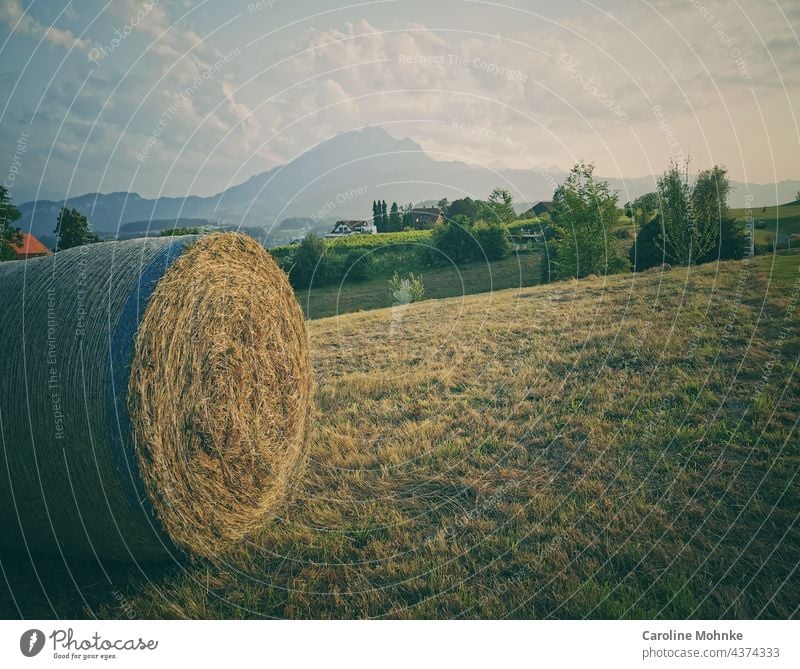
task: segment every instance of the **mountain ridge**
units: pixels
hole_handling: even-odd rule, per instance
[[[368,217],[373,199],[402,203],[463,197],[484,198],[496,186],[506,188],[515,195],[515,200],[532,202],[552,199],[552,180],[558,180],[567,172],[555,166],[546,169],[492,168],[455,161],[439,161],[427,154],[418,143],[407,137],[398,139],[379,126],[368,126],[359,130],[341,132],[300,154],[288,162],[252,176],[211,196],[188,195],[146,198],[135,192],[88,193],[62,200],[39,199],[21,204],[21,228],[36,235],[51,235],[61,206],[76,208],[88,217],[94,231],[107,236],[114,236],[123,224],[152,219],[205,218],[227,225],[273,229],[285,218],[295,216],[324,220]],[[751,195],[753,208],[791,201],[800,187],[800,180],[783,180],[772,184],[744,184],[732,181],[731,207],[745,207],[747,195]],[[612,189],[619,190],[621,203],[654,189],[656,177],[648,175],[634,178],[607,178]]]

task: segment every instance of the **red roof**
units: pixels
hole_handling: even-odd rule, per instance
[[[50,250],[35,237],[29,233],[23,233],[23,238],[22,243],[18,246],[14,246],[17,255],[22,257],[42,255],[52,255]]]

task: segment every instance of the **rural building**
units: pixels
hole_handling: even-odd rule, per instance
[[[444,223],[441,209],[437,207],[421,207],[412,209],[412,214],[415,226],[419,228],[430,227]]]
[[[377,228],[371,223],[364,220],[344,220],[337,221],[332,231],[325,237],[333,237],[344,236],[352,234],[377,234]]]
[[[522,218],[534,217],[539,216],[545,214],[549,214],[552,208],[553,202],[551,201],[540,201],[535,203],[532,207],[523,214]]]
[[[22,242],[18,245],[13,247],[16,253],[18,259],[26,259],[52,255],[52,252],[40,241],[30,233],[23,233],[23,237]]]

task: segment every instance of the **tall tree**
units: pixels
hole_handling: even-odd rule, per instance
[[[479,208],[479,203],[473,200],[469,197],[458,199],[449,204],[447,210],[447,217],[452,219],[457,216],[464,216],[470,220],[474,221],[477,217]]]
[[[385,200],[380,203],[381,209],[382,231],[389,231],[389,220],[387,210],[387,204]]]
[[[8,260],[16,258],[15,246],[19,246],[22,242],[22,235],[19,229],[14,225],[22,216],[20,211],[11,201],[9,192],[4,186],[0,185],[0,260]]]
[[[91,231],[87,217],[82,214],[76,209],[69,209],[63,206],[59,213],[56,227],[54,231],[57,236],[57,250],[63,250],[100,241],[100,238]]]
[[[617,194],[611,192],[607,182],[594,180],[594,165],[581,162],[573,167],[564,183],[558,186],[554,194],[551,218],[553,231],[550,275],[557,279],[580,278],[592,274],[602,275],[628,270],[628,261],[619,248],[617,240],[610,230],[617,219]]]
[[[513,206],[513,202],[512,197],[507,190],[497,187],[490,193],[487,203],[491,216],[492,222],[508,223],[516,219],[516,215]]]
[[[381,232],[380,210],[379,205],[377,201],[373,200],[372,207],[372,218],[373,224],[378,231]]]
[[[403,212],[402,216],[401,227],[404,229],[410,229],[414,227],[414,219],[412,211],[413,209],[413,203],[407,203],[409,204],[402,208]]]
[[[658,241],[666,260],[672,264],[686,266],[704,257],[717,241],[722,212],[727,212],[726,198],[729,187],[724,169],[716,167],[701,172],[694,186],[689,186],[688,161],[682,167],[673,162],[665,173],[658,180],[658,190],[663,228]]]
[[[393,202],[391,206],[389,217],[389,227],[388,225],[390,231],[399,231],[402,229],[401,218],[398,206],[396,202]]]

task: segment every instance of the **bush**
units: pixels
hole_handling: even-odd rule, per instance
[[[312,233],[305,237],[292,257],[288,258],[285,262],[290,263],[289,280],[294,288],[305,288],[310,286],[313,280],[318,285],[327,272],[325,253],[326,249],[324,240]]]
[[[638,232],[634,243],[629,252],[629,257],[631,264],[635,271],[642,271],[649,268],[661,265],[665,262],[665,257],[657,242],[661,233],[661,221],[660,216],[656,216],[653,220],[641,226]]]
[[[472,224],[466,216],[458,215],[443,226],[435,231],[433,235],[433,245],[440,254],[434,254],[434,258],[441,262],[442,256],[452,263],[459,264],[475,259],[476,243],[472,233]]]
[[[510,235],[506,226],[501,223],[489,223],[482,221],[473,224],[464,216],[457,216],[433,234],[433,245],[441,255],[437,254],[440,261],[442,255],[455,264],[460,264],[484,259],[495,260],[505,257],[511,252],[512,244]]]
[[[389,288],[389,296],[393,305],[399,305],[422,301],[424,295],[424,286],[422,278],[411,273],[406,277],[401,277],[396,271],[388,282]]]
[[[741,259],[748,255],[749,249],[749,238],[743,228],[736,224],[735,220],[731,218],[726,218],[722,220],[715,244],[702,258],[698,259],[698,263],[709,262],[716,260],[726,260]]]
[[[343,276],[346,276],[347,281],[358,282],[362,282],[371,278],[374,273],[374,261],[372,255],[368,253],[362,253],[358,251],[350,251],[345,258]]]
[[[474,229],[475,240],[479,247],[478,252],[479,256],[484,255],[486,259],[493,260],[501,259],[509,255],[512,249],[512,241],[508,230],[504,225],[497,223],[491,223],[479,222]]]

